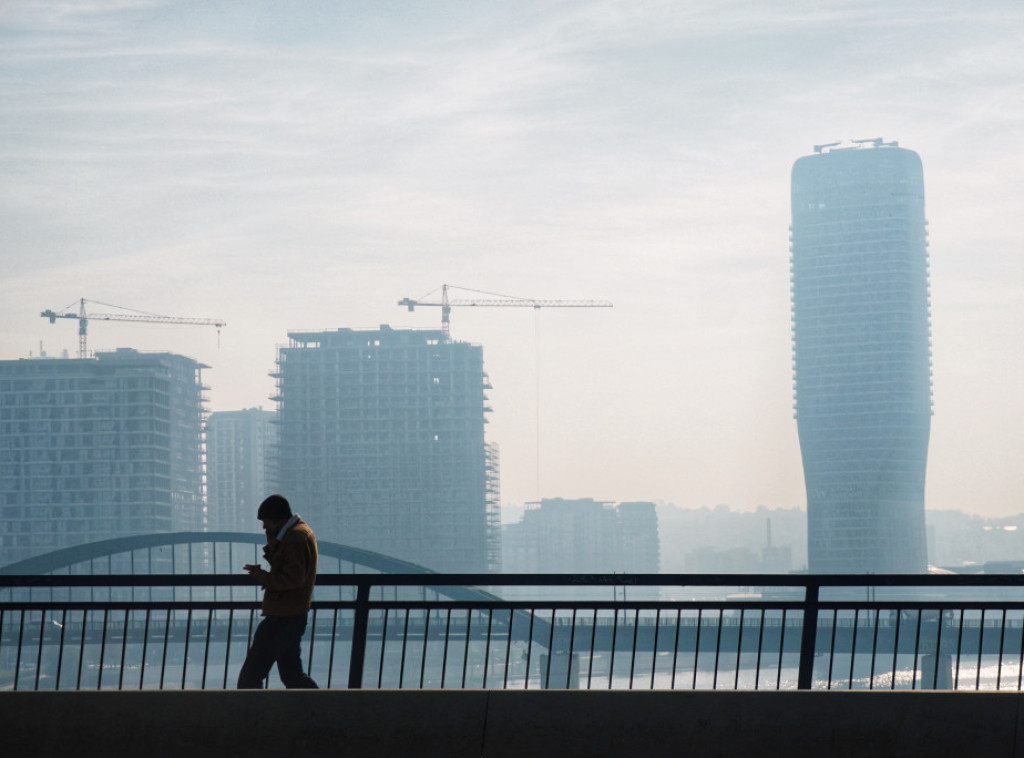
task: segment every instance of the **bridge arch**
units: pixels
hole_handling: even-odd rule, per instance
[[[260,562],[265,539],[263,534],[229,532],[171,532],[117,537],[60,549],[0,567],[0,575],[99,575],[126,574],[144,576],[148,574],[241,574],[242,564]],[[318,540],[319,557],[318,574],[434,574],[438,573],[420,565],[375,552],[333,542]],[[472,586],[447,585],[429,588],[430,594],[455,600],[498,599],[495,595]],[[318,588],[318,597],[326,591],[332,595],[341,589]]]
[[[265,538],[262,534],[227,532],[175,532],[117,537],[60,549],[0,567],[0,575],[40,575],[60,573],[83,574],[146,573],[234,573],[240,571],[242,563],[259,561]],[[436,573],[428,568],[382,554],[332,542],[318,541],[321,573]]]

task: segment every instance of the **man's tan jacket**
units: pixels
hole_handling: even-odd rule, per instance
[[[259,577],[264,593],[261,613],[265,616],[291,616],[306,614],[310,607],[317,568],[318,552],[315,534],[299,517],[273,547],[264,546],[264,557],[270,565],[270,572],[263,572]]]

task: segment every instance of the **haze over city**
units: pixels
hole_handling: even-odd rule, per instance
[[[0,303],[0,359],[77,353],[75,322],[47,323],[42,309],[76,310],[79,297],[165,315],[221,318],[226,328],[92,322],[88,349],[170,350],[206,362],[211,411],[272,405],[274,359],[289,330],[349,327],[438,327],[439,308],[405,309],[396,303],[450,285],[530,298],[611,300],[612,309],[454,308],[452,337],[481,344],[491,382],[488,439],[501,445],[502,500],[513,504],[553,496],[672,502],[682,507],[803,508],[805,499],[792,401],[788,244],[790,168],[816,144],[861,137],[894,140],[922,156],[930,233],[934,394],[926,505],[996,517],[1023,512],[1024,267],[1021,256],[1024,165],[1015,141],[1024,120],[1024,12],[1017,2],[633,3],[252,3],[137,2],[5,3],[0,13],[0,253],[4,273]]]

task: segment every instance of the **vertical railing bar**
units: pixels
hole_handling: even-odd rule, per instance
[[[598,625],[598,611],[596,607],[593,610],[591,628],[591,634],[589,655],[587,681],[587,691],[592,689],[595,653],[596,649],[596,633]]]
[[[310,628],[308,655],[308,660],[309,662],[307,671],[312,674],[314,658],[314,649],[316,634],[318,611],[317,607],[313,607],[311,612],[312,614]]]
[[[634,616],[633,635],[631,645],[631,652],[630,669],[628,689],[632,691],[634,683],[634,676],[637,651],[637,645],[639,626],[639,615],[640,609],[636,608]],[[625,608],[624,610],[624,618],[625,616]]]
[[[524,690],[529,688],[528,680],[529,681],[530,670],[532,655],[534,618],[537,609],[531,607],[528,631],[526,655],[526,665],[524,673]]]
[[[253,637],[253,624],[255,616],[255,609],[250,607],[246,638],[246,650],[248,650],[252,643]],[[263,687],[266,688],[269,677],[262,682]],[[253,561],[258,561],[259,559],[254,557]],[[256,549],[254,545],[253,551],[254,554]]]
[[[613,679],[618,623],[618,608],[615,608],[613,621],[611,647],[609,661],[608,688],[609,690],[613,689]]]
[[[691,689],[697,689],[697,672],[700,662],[700,637],[703,632],[703,613],[706,610],[702,608],[697,608],[697,631],[695,639],[693,641],[693,685]]]
[[[34,690],[38,691],[42,665],[42,653],[44,645],[44,634],[46,618],[46,610],[41,608],[40,612],[39,635],[35,671]],[[52,588],[50,588],[51,602],[52,600]]]
[[[139,690],[143,690],[147,658],[149,628],[151,609],[147,607],[145,610],[145,618],[143,632],[143,641],[140,664]]]
[[[213,633],[215,625],[215,608],[212,607],[207,609],[206,615],[207,619],[204,647],[203,673],[202,677],[201,688],[205,690],[209,663],[210,654],[211,636]],[[214,558],[216,555],[216,545],[213,546]],[[217,591],[215,586],[214,593]],[[311,656],[309,661],[312,662]]]
[[[210,646],[213,642],[213,637],[214,631],[217,627],[217,621],[215,617],[217,608],[207,608],[206,617],[206,649],[203,653],[203,689],[206,689],[206,677],[210,659]],[[217,554],[217,548],[214,544],[213,549],[214,558]],[[224,670],[227,671],[227,661],[225,658],[224,663]],[[230,623],[230,616],[228,616],[228,626]],[[213,592],[216,593],[216,587]]]
[[[964,616],[965,608],[959,608],[958,632],[957,639],[956,672],[954,676],[954,690],[959,689],[959,676],[961,664],[962,643]]]
[[[922,619],[923,609],[916,609],[916,619],[915,640],[913,661],[912,682],[911,690],[915,690],[917,683],[917,675],[920,651],[920,645],[922,629]]]
[[[878,654],[878,636],[881,617],[881,609],[876,608],[874,614],[874,624],[872,645],[870,659],[869,682],[869,690],[874,690],[875,670],[876,659]]]
[[[97,690],[102,689],[102,680],[104,668],[108,615],[108,609],[103,609],[103,618],[101,638],[101,644],[97,682]]]
[[[691,689],[696,690],[697,677],[699,665],[700,649],[700,645],[703,623],[702,619],[703,615],[703,608],[698,608],[697,622],[695,640],[694,659],[692,685]]]
[[[551,621],[549,627],[549,638],[547,647],[548,651],[548,658],[546,670],[543,679],[545,689],[550,688],[550,677],[552,665],[554,657],[554,639],[555,629],[556,609],[551,609]]]
[[[744,626],[745,608],[740,608],[739,631],[737,641],[737,650],[733,690],[739,690],[739,675],[741,660],[742,645]]]
[[[975,691],[980,690],[980,678],[983,656],[983,646],[985,627],[985,617],[986,613],[985,609],[981,609],[981,616],[979,622],[978,645],[978,650],[975,683]]]
[[[82,669],[85,656],[86,622],[88,611],[85,609],[82,610],[82,623],[80,637],[79,652],[78,667],[76,681],[76,689],[81,689]]]
[[[1021,688],[1021,675],[1024,674],[1024,623],[1022,623],[1020,638],[1020,643],[1017,648],[1017,691],[1019,692]]]
[[[1001,675],[1003,660],[1003,648],[1005,641],[1006,609],[1004,608],[1001,613],[1001,620],[999,642],[999,650],[997,662],[997,673],[996,690],[998,691],[1001,687]]]
[[[494,608],[487,608],[487,626],[485,647],[483,675],[482,684],[482,688],[486,690],[489,671],[489,665],[491,661],[491,644]]]
[[[401,648],[399,672],[398,688],[402,689],[404,685],[404,672],[406,657],[409,641],[409,622],[411,610],[406,607],[404,615],[404,620],[402,637],[403,639]]]
[[[6,616],[6,612],[4,608],[0,608],[0,654],[2,654],[4,649],[3,642],[3,637],[4,621]],[[12,588],[10,596],[13,601],[15,595]]]
[[[188,665],[188,654],[190,645],[192,608],[190,607],[187,611],[186,617],[185,634],[185,643],[183,652],[182,667],[181,689],[186,690],[186,680]],[[191,601],[192,592],[190,584],[189,595]],[[189,561],[191,565],[191,552],[189,555]],[[190,542],[189,547],[192,547]]]
[[[571,685],[572,669],[575,640],[575,635],[577,619],[577,609],[575,606],[572,610],[568,656],[565,688],[570,689]]]
[[[165,624],[163,640],[159,686],[160,691],[164,689],[166,666],[166,662],[169,644],[171,616],[172,612],[169,608],[165,613]],[[172,551],[172,562],[173,560],[173,549]]]
[[[813,681],[813,670],[818,622],[820,585],[815,581],[809,581],[805,588],[805,596],[798,676],[798,690],[811,690]]]
[[[337,627],[338,615],[341,609],[334,607],[332,615],[332,626],[329,650],[328,667],[327,686],[329,690],[333,682],[333,669],[334,663],[335,643],[337,635]]]
[[[452,608],[446,608],[446,619],[442,652],[441,671],[441,690],[445,689],[447,669],[449,641],[450,637]]]
[[[933,689],[938,689],[939,679],[939,668],[942,655],[942,641],[946,609],[939,607],[938,625],[936,638],[935,657],[935,664],[933,674]]]
[[[762,607],[759,611],[758,636],[755,663],[755,674],[754,691],[759,690],[760,678],[760,670],[762,658],[764,629],[766,618],[766,609]]]
[[[934,663],[931,674],[931,690],[939,690],[939,679],[940,663],[942,656],[942,641],[945,609],[940,605],[935,610],[937,615],[936,620],[936,630],[934,646]],[[924,665],[922,662],[922,690],[924,687],[923,683],[925,674]]]
[[[661,610],[659,607],[656,611],[654,636],[652,654],[651,679],[650,689],[653,690],[655,687],[656,672],[658,653],[658,646],[660,626],[660,616]]]
[[[739,689],[739,664],[743,649],[743,620],[746,613],[746,608],[739,608],[739,633],[736,637],[736,669],[735,674],[732,679],[732,689]]]
[[[723,628],[725,621],[725,609],[720,608],[718,611],[718,624],[716,632],[716,642],[712,689],[717,691],[717,683],[719,670],[721,651],[721,643]]]
[[[56,691],[60,689],[65,642],[65,627],[67,623],[67,611],[63,608],[60,612],[61,616],[58,653],[58,657],[55,686]],[[0,627],[2,627],[2,622],[3,614],[0,610]]]
[[[353,624],[348,689],[361,689],[362,685],[369,621],[369,605],[370,585],[369,580],[358,582],[355,603],[355,613]]]
[[[428,634],[429,630],[430,614],[430,609],[427,609],[424,626],[423,649],[422,647],[420,678],[419,687],[422,690],[424,687],[427,657]]]
[[[380,653],[378,669],[377,689],[383,689],[383,673],[385,664],[388,624],[389,624],[390,608],[384,608],[383,620],[381,632],[381,636]]]
[[[672,671],[670,681],[670,689],[675,690],[676,670],[678,658],[678,651],[679,637],[681,622],[681,608],[676,608],[676,622],[674,638],[672,665]]]
[[[1018,668],[1017,691],[1021,691],[1022,679],[1022,675],[1024,675],[1024,619],[1022,619],[1022,626],[1018,651]]]
[[[473,615],[473,609],[469,607],[466,611],[466,638],[464,651],[462,681],[461,688],[466,689],[466,679],[468,667],[469,651],[471,640],[470,634],[471,630]]]
[[[511,661],[512,631],[514,615],[514,611],[510,608],[508,611],[508,623],[506,637],[506,647],[504,671],[502,689],[508,689],[508,680]]]
[[[860,608],[854,608],[853,631],[851,637],[850,660],[849,674],[848,679],[849,685],[848,689],[853,690],[855,668],[856,652],[856,647],[859,629]]]
[[[833,675],[836,652],[835,642],[836,640],[837,629],[839,622],[838,614],[839,610],[837,607],[832,610],[832,628],[830,637],[829,660],[827,676],[827,683],[826,690],[832,690]]]
[[[900,637],[903,625],[903,609],[899,608],[896,612],[896,627],[894,639],[894,646],[892,666],[892,672],[890,684],[890,690],[896,690],[897,670]]]
[[[781,690],[781,683],[782,665],[785,648],[785,644],[787,632],[787,627],[788,609],[782,608],[782,614],[779,638],[779,650],[775,689],[777,691]]]
[[[128,644],[129,612],[129,608],[125,608],[121,650],[121,656],[118,681],[118,690],[123,690],[124,674],[127,648]]]
[[[13,684],[13,690],[17,692],[20,676],[20,667],[22,655],[23,639],[24,635],[25,609],[19,610],[19,630]]]
[[[223,675],[222,688],[227,690],[227,681],[230,664],[230,652],[233,635],[234,617],[234,611],[229,609],[227,635],[225,649],[224,671]],[[230,555],[232,543],[228,543],[229,551],[229,565],[233,565],[230,561]],[[231,600],[231,588],[228,588],[228,599]]]

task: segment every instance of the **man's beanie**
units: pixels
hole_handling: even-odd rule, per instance
[[[278,494],[274,494],[267,497],[260,505],[258,511],[257,518],[261,520],[266,519],[278,520],[291,518],[292,512],[288,500],[284,497]]]

